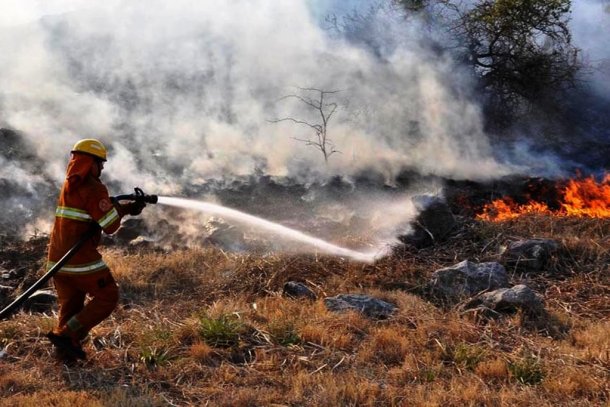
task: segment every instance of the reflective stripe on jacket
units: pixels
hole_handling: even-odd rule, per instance
[[[85,274],[92,273],[109,268],[104,261],[101,259],[93,263],[78,265],[67,265],[63,267],[58,271],[62,273],[75,274]],[[57,262],[47,261],[47,270],[50,270]]]
[[[121,215],[117,209],[111,202],[105,185],[98,179],[89,174],[75,186],[66,181],[61,190],[55,214],[55,220],[50,239],[47,269],[51,268],[81,237],[91,227],[93,222],[97,222],[106,234],[113,234],[120,226]],[[91,273],[108,268],[103,261],[101,255],[97,250],[101,237],[101,230],[85,242],[79,251],[66,263],[59,273]],[[84,167],[91,164],[89,156],[75,155],[70,163],[69,169],[75,167],[80,170]]]

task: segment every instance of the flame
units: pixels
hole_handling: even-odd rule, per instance
[[[546,203],[532,200],[524,204],[518,204],[508,196],[485,205],[482,212],[475,217],[480,220],[499,221],[511,219],[527,214],[551,214],[557,216],[589,217],[596,218],[610,218],[610,174],[606,174],[601,182],[597,182],[593,176],[582,179],[570,179],[563,187],[559,187],[560,209],[552,211]]]
[[[610,174],[606,174],[602,182],[598,184],[592,176],[580,181],[570,180],[564,191],[564,200],[562,207],[566,215],[571,216],[586,216],[598,218],[603,218],[610,217]]]

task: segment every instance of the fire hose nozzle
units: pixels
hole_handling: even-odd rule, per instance
[[[137,202],[155,204],[158,202],[158,195],[149,195],[143,192],[143,191],[140,187],[134,188],[135,193],[131,194],[120,195],[110,198],[115,202],[121,201],[123,200]]]
[[[146,195],[145,199],[144,199],[146,203],[157,204],[158,202],[158,196],[156,195]]]

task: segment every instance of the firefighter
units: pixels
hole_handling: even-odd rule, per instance
[[[102,229],[107,235],[116,232],[120,225],[122,217],[128,214],[135,216],[140,214],[146,204],[138,202],[133,202],[126,204],[113,203],[110,198],[106,186],[99,180],[107,157],[107,150],[101,142],[95,139],[84,139],[77,142],[73,147],[67,169],[66,178],[60,193],[48,250],[47,270],[51,268],[80,238],[95,223],[99,224],[98,232],[82,246],[80,250],[54,275],[54,284],[57,292],[59,311],[57,326],[47,336],[60,352],[71,357],[85,359],[86,355],[80,344],[91,329],[109,316],[117,305],[119,296],[117,284],[97,248],[101,238]],[[89,301],[85,302],[86,295],[90,297]]]

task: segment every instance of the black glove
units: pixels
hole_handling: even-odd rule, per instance
[[[141,201],[135,201],[126,205],[126,211],[129,215],[134,216],[140,215],[143,209],[147,205],[143,202]]]

